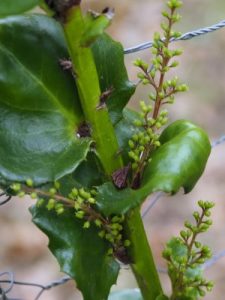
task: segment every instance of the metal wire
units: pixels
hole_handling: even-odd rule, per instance
[[[171,42],[183,40],[188,40],[193,38],[196,37],[213,32],[217,30],[225,27],[225,20],[222,20],[222,21],[211,26],[202,28],[192,31],[185,33],[178,38],[171,38]],[[129,48],[124,49],[124,53],[127,54],[138,52],[152,47],[153,43],[153,41],[149,41]]]
[[[213,148],[225,142],[225,135],[222,136],[218,139],[214,141],[211,143],[211,147]]]
[[[143,220],[146,216],[155,205],[158,201],[159,200],[164,196],[165,196],[165,193],[163,192],[160,192],[156,193],[152,199],[150,199],[149,203],[146,208],[143,212],[142,215]]]
[[[71,280],[73,280],[68,276],[62,277],[61,279],[53,281],[50,284],[46,285],[39,284],[19,281],[14,280],[14,274],[11,272],[3,272],[1,273],[0,273],[0,284],[7,283],[9,284],[9,287],[6,289],[4,289],[0,287],[0,297],[2,294],[2,298],[0,298],[2,300],[20,300],[22,299],[9,298],[5,296],[13,289],[14,285],[19,285],[35,287],[42,289],[38,293],[34,300],[39,300],[44,291],[48,290],[55,287],[62,285]],[[10,278],[8,279],[1,279],[2,276],[7,276]]]

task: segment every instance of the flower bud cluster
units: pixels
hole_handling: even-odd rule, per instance
[[[178,67],[179,63],[175,58],[183,53],[181,49],[169,49],[169,43],[171,39],[178,38],[181,36],[181,32],[173,31],[172,28],[173,24],[174,24],[180,20],[180,15],[176,13],[176,9],[180,7],[182,3],[181,1],[173,0],[167,2],[167,5],[170,11],[163,11],[162,14],[166,21],[161,24],[161,27],[163,31],[163,35],[157,32],[154,35],[153,41],[152,50],[153,57],[150,65],[138,58],[133,64],[142,70],[138,73],[138,77],[144,86],[145,85],[150,84],[154,88],[154,92],[151,94],[150,99],[155,102],[157,102],[157,105],[166,104],[172,104],[174,101],[174,94],[181,92],[187,91],[188,87],[184,84],[180,84],[177,77],[167,81],[165,79],[165,74],[172,68]]]
[[[139,119],[134,120],[134,125],[140,129],[131,138],[128,142],[130,150],[128,153],[129,156],[132,161],[132,169],[134,170],[138,169],[139,164],[143,162],[143,157],[147,163],[149,156],[144,154],[145,152],[149,154],[149,150],[153,150],[160,146],[159,138],[159,134],[155,132],[155,129],[158,130],[167,123],[168,120],[167,115],[167,111],[161,111],[156,119],[149,117],[149,113],[153,110],[151,105],[146,105],[145,101],[140,101],[141,112],[139,114]]]
[[[67,197],[61,196],[58,191],[60,187],[60,182],[55,182],[53,187],[51,187],[47,190],[35,189],[32,180],[28,179],[24,185],[17,183],[13,183],[10,187],[13,194],[21,197],[27,194],[33,199],[37,200],[36,204],[38,207],[45,206],[47,210],[54,211],[59,215],[64,213],[66,207],[73,208],[75,217],[83,222],[83,229],[89,229],[93,225],[99,229],[98,234],[100,238],[104,238],[111,245],[108,252],[109,255],[115,254],[117,249],[126,248],[130,246],[130,240],[124,240],[122,235],[123,229],[124,215],[118,216],[114,216],[110,218],[106,218],[99,213],[95,208],[96,200],[96,190],[92,190],[88,191],[83,188],[79,188],[73,187]]]
[[[170,278],[172,282],[173,287],[176,281],[181,284],[174,289],[173,294],[174,299],[181,297],[186,297],[195,290],[198,296],[205,296],[206,291],[212,291],[213,283],[204,279],[200,271],[202,266],[212,255],[210,248],[197,241],[197,236],[201,233],[207,231],[213,222],[209,217],[211,216],[211,210],[214,205],[212,202],[206,202],[201,200],[197,203],[201,209],[201,214],[196,210],[193,214],[195,221],[195,225],[187,221],[185,223],[185,229],[180,231],[180,236],[171,240],[167,245],[163,252],[163,256],[167,261]]]

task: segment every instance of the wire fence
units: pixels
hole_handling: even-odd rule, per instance
[[[43,285],[38,283],[24,282],[15,280],[13,272],[3,271],[5,272],[0,273],[0,300],[23,300],[18,298],[10,298],[9,294],[13,289],[17,285],[27,286],[35,288],[39,288],[39,291],[34,299],[35,300],[39,300],[45,291],[49,290],[58,286],[63,285],[69,281],[72,280],[69,276],[65,276],[58,280],[53,281],[47,285]],[[211,26],[188,32],[184,34],[180,37],[176,39],[171,39],[171,42],[182,40],[187,40],[206,34],[213,32],[224,27],[225,27],[225,20],[222,21]],[[161,192],[154,194],[154,197],[149,200],[149,203],[143,212],[141,217],[145,218],[159,200],[163,198],[165,194]],[[153,42],[151,41],[123,50],[125,54],[133,53],[147,49],[153,46]],[[203,265],[204,270],[205,269],[209,268],[222,258],[225,257],[225,250],[223,250],[215,255]],[[0,193],[0,206],[7,204],[11,199],[12,197],[5,192]],[[211,146],[213,148],[225,142],[225,134],[218,139],[212,142]],[[158,272],[166,273],[165,269],[158,268]]]

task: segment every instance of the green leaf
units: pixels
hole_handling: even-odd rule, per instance
[[[92,45],[92,49],[95,61],[100,82],[101,89],[102,93],[107,91],[112,90],[112,94],[106,99],[106,103],[110,114],[111,119],[114,124],[119,121],[122,117],[122,111],[135,91],[136,86],[129,81],[126,69],[124,62],[124,53],[123,48],[121,44],[112,40],[108,35],[104,34],[98,38],[96,42]]]
[[[0,3],[0,17],[4,17],[5,16],[19,14],[29,10],[38,5],[39,0],[1,0]]]
[[[81,46],[86,47],[90,46],[95,40],[103,34],[105,29],[110,25],[112,16],[114,16],[109,12],[108,14],[104,14],[94,15],[96,13],[92,12],[88,12],[88,13],[85,19],[86,27],[84,32],[81,38]]]
[[[141,300],[143,299],[139,290],[140,289],[127,289],[125,290],[124,290],[113,292],[110,294],[108,300]]]
[[[68,57],[63,34],[59,24],[46,16],[30,15],[5,18],[0,20],[0,63],[1,67],[0,86],[0,176],[10,181],[23,181],[31,177],[36,185],[55,180],[69,173],[73,172],[86,156],[90,145],[90,140],[85,138],[78,139],[76,132],[82,118],[82,114],[75,84],[72,75],[62,70],[59,64],[59,59]]]
[[[151,161],[147,166],[144,173],[141,187],[138,190],[126,189],[118,191],[113,185],[112,183],[106,183],[98,188],[98,202],[99,209],[106,215],[114,214],[125,213],[142,202],[150,194],[157,191],[165,191],[163,192],[174,194],[182,187],[187,194],[194,186],[203,172],[211,149],[210,143],[206,134],[202,129],[191,123],[185,120],[181,120],[175,122],[167,127],[162,134],[161,141],[162,145],[152,154]]]
[[[106,254],[110,246],[104,240],[98,237],[98,233],[96,228],[91,226],[89,229],[83,229],[82,221],[75,219],[71,210],[67,210],[66,212],[59,216],[43,207],[40,208],[34,207],[31,210],[33,218],[33,222],[49,237],[49,248],[58,261],[62,271],[66,273],[74,279],[75,279],[77,286],[81,291],[85,300],[94,300],[99,299],[106,300],[108,296],[111,287],[116,281],[119,270],[119,264],[111,257]]]
[[[89,152],[86,159],[82,162],[72,175],[75,181],[81,185],[83,187],[91,188],[94,186],[98,186],[102,184],[106,181],[105,174],[99,159],[95,153],[93,152]]]

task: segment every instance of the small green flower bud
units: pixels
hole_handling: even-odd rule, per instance
[[[167,24],[162,22],[160,25],[163,31],[166,33],[169,31],[169,28]]]
[[[137,134],[135,134],[132,136],[132,140],[136,142],[140,139],[139,138]]]
[[[141,121],[139,120],[134,120],[134,122],[133,122],[135,126],[140,127],[143,125]]]
[[[89,221],[85,221],[83,225],[83,228],[86,229],[90,228],[90,222]]]
[[[180,32],[176,31],[172,33],[174,34],[170,37],[177,38],[181,37],[182,33]],[[172,16],[176,18],[176,22],[175,20],[176,23],[178,17],[179,18],[181,19],[181,17],[179,14]]]
[[[54,196],[56,193],[57,192],[55,188],[51,188],[49,191],[49,193],[52,195],[50,196]]]
[[[57,190],[60,189],[60,185],[61,186],[59,181],[55,181],[54,184],[54,186]]]
[[[46,201],[42,198],[41,198],[37,200],[36,205],[37,207],[41,207],[44,203]]]
[[[10,187],[13,191],[17,193],[18,192],[21,190],[21,184],[19,183],[13,183]]]
[[[57,205],[56,203],[55,210],[58,215],[59,215],[63,213],[64,213],[65,210],[64,209],[63,204],[59,203]]]
[[[84,217],[84,213],[85,215],[84,211],[80,210],[75,213],[75,217],[79,219],[83,219]]]
[[[180,14],[176,14],[171,17],[173,18],[171,18],[174,23],[179,22],[181,20],[182,16]],[[178,38],[182,35],[180,34],[182,33],[176,32],[177,34],[172,36],[175,38]]]
[[[180,56],[183,52],[183,50],[181,49],[175,49],[177,50],[173,50],[173,56]]]
[[[162,16],[165,16],[163,17],[169,18],[169,13],[166,11],[162,11]]]
[[[120,222],[120,217],[119,216],[115,216],[110,220],[114,223]]]
[[[52,199],[52,198],[48,200],[48,203],[46,207],[48,210],[52,210],[55,206],[55,202],[56,204],[55,199]]]
[[[128,143],[130,148],[133,149],[135,148],[135,145],[133,141],[131,140],[129,140]]]
[[[211,226],[213,223],[214,222],[210,219],[209,219],[204,222],[204,223],[209,226]]]
[[[30,194],[31,199],[37,199],[37,193],[33,192]]]
[[[113,255],[113,248],[109,248],[111,249],[108,249],[107,254],[109,256]]]
[[[174,68],[178,66],[179,64],[179,62],[178,61],[174,61],[170,64],[170,68]]]
[[[171,9],[176,9],[181,7],[182,6],[182,2],[178,0],[171,0],[167,2],[167,6]]]
[[[116,241],[121,241],[122,240],[122,236],[123,235],[119,234],[115,237]]]
[[[193,214],[193,216],[197,222],[199,221],[200,217],[198,210],[197,212],[196,210]]]
[[[98,235],[100,238],[104,238],[105,236],[105,231],[103,230],[99,232]]]
[[[96,219],[95,222],[95,224],[97,227],[101,227],[102,223],[103,222],[99,219]]]
[[[139,58],[137,58],[133,63],[134,66],[141,67],[142,63],[142,60]]]
[[[137,163],[132,163],[132,170],[136,170],[137,169],[138,165]]]
[[[142,84],[145,85],[149,84],[149,79],[145,78],[142,80]]]
[[[73,188],[71,192],[71,193],[74,197],[78,196],[78,190],[75,188]]]
[[[80,188],[79,191],[80,196],[85,199],[87,199],[91,197],[90,193],[86,192],[83,188]]]
[[[92,197],[88,198],[87,201],[91,204],[95,204],[96,202],[96,200]]]
[[[74,206],[75,210],[80,210],[81,208],[80,202],[79,204],[77,201],[74,203]]]
[[[118,231],[116,230],[111,230],[111,234],[114,236],[117,236],[118,235]]]
[[[167,248],[163,250],[162,254],[163,258],[167,259],[166,260],[170,259],[170,258],[172,254],[172,250],[169,248]]]
[[[161,145],[159,141],[155,141],[154,144],[156,147],[160,147],[160,145]]]
[[[211,212],[208,210],[205,211],[205,216],[208,217],[212,216],[211,215]]]
[[[24,191],[20,191],[18,194],[19,197],[21,198],[25,196],[25,192]]]
[[[159,122],[155,122],[157,123],[155,125],[157,129],[160,129],[162,126],[163,125]]]
[[[29,187],[33,187],[33,180],[31,179],[27,179],[26,181],[26,185]]]
[[[124,247],[130,247],[131,243],[130,240],[125,240],[124,243]]]
[[[141,80],[143,80],[145,78],[145,74],[144,74],[141,72],[140,71],[137,75],[137,77]]]
[[[180,235],[185,241],[187,238],[187,232],[185,230],[181,230],[183,231],[180,231]]]
[[[154,79],[156,74],[156,70],[157,69],[153,68],[152,69],[150,72],[150,76]],[[152,100],[154,100],[153,98]]]
[[[201,224],[199,227],[199,232],[205,232],[208,230],[209,226],[206,224]]]
[[[195,247],[199,249],[200,247],[201,249],[202,244],[200,242],[196,241],[194,243]]]

